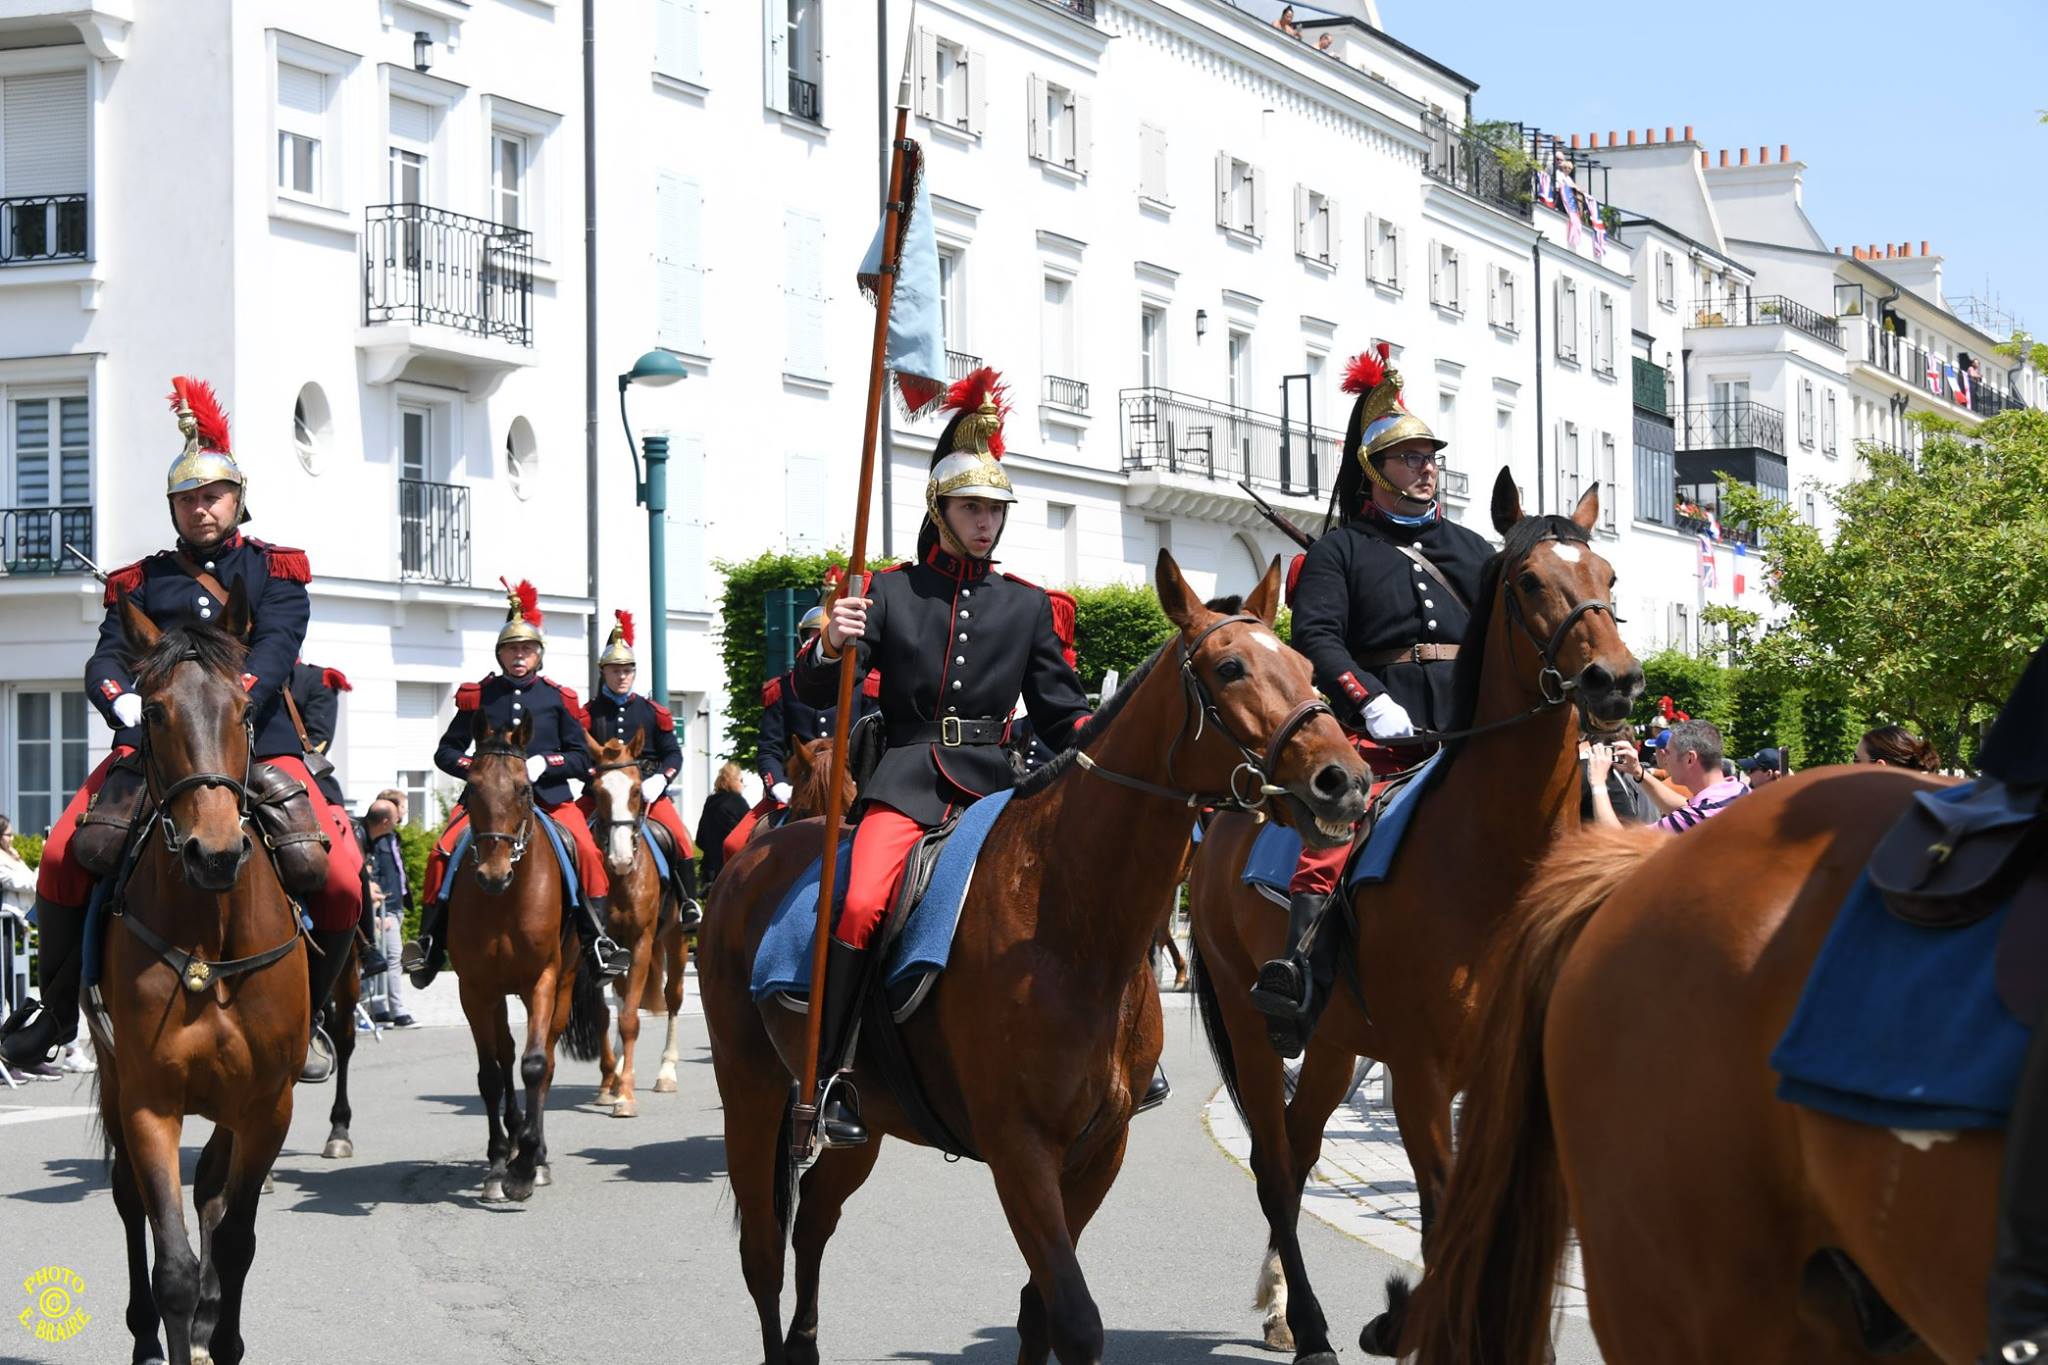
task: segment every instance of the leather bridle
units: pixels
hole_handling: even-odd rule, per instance
[[[601,847],[606,832],[615,827],[632,823],[637,831],[644,828],[646,817],[643,802],[643,813],[637,821],[615,819],[606,814],[594,821],[594,830]],[[629,759],[597,765],[592,770],[593,779],[614,771],[630,771],[644,776],[644,769],[640,759]],[[586,786],[586,791],[595,791],[596,785],[594,781]],[[603,803],[593,801],[594,806],[602,806]]]
[[[516,865],[521,861],[530,841],[534,820],[534,797],[531,782],[522,780],[518,797],[519,817],[516,830],[508,832],[479,829],[472,813],[469,830],[471,840],[470,855],[480,859],[482,843],[487,840],[502,841],[510,846],[509,857],[511,864]],[[512,758],[522,765],[520,775],[523,780],[526,754],[508,745],[479,746],[472,762],[488,757]]]

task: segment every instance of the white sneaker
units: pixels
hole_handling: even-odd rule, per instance
[[[54,1063],[60,1070],[71,1073],[88,1074],[96,1071],[97,1067],[88,1046],[81,1041],[74,1041],[61,1049]]]

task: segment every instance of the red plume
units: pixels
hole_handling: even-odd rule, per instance
[[[981,366],[948,388],[943,406],[946,411],[970,413],[979,409],[985,398],[993,400],[1000,418],[1006,420],[1010,410],[1006,387],[994,367]],[[991,454],[999,458],[1006,452],[1000,427],[988,437],[988,447]]]
[[[615,615],[625,645],[632,646],[635,642],[635,631],[634,620],[631,612],[623,609],[617,609]]]
[[[827,567],[824,577],[824,586],[828,592],[835,590],[840,586],[844,579],[844,566],[834,564]]]
[[[521,617],[528,624],[538,629],[543,624],[543,615],[539,607],[537,590],[529,581],[524,579],[515,587],[501,576],[501,582],[505,587],[509,596],[515,596],[520,604]]]
[[[182,404],[189,407],[196,421],[201,448],[231,455],[229,422],[211,386],[206,382],[186,376],[177,376],[172,380],[173,390],[168,397],[172,412],[177,412]]]
[[[1390,355],[1390,344],[1382,340],[1373,350],[1360,353],[1349,362],[1341,391],[1351,394],[1365,394],[1375,388],[1384,380]]]

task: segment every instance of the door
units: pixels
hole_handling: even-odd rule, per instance
[[[1749,416],[1750,384],[1747,379],[1715,379],[1710,381],[1709,444],[1717,448],[1746,444],[1745,431]]]
[[[435,546],[441,535],[448,510],[440,504],[447,489],[431,480],[432,409],[423,406],[400,405],[398,467],[402,575],[410,577],[431,576],[435,565]]]

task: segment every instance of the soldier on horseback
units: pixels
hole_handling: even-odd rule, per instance
[[[666,830],[671,840],[672,876],[681,908],[681,927],[686,931],[696,928],[702,917],[697,901],[695,849],[670,798],[671,786],[684,761],[671,710],[662,703],[631,691],[638,668],[633,650],[634,621],[630,612],[615,611],[616,622],[599,661],[601,687],[578,716],[592,739],[600,743],[614,739],[629,742],[636,733],[642,737],[641,767],[644,817]],[[594,809],[594,794],[587,788],[576,807],[588,818]]]
[[[920,837],[979,798],[1014,785],[1015,778],[1004,748],[1010,715],[1021,693],[1043,743],[1062,751],[1091,712],[1071,662],[1073,601],[994,569],[992,557],[1015,495],[1002,466],[1003,388],[995,371],[983,367],[953,386],[945,402],[953,414],[937,440],[926,492],[927,520],[919,536],[917,560],[872,575],[859,591],[834,601],[820,638],[805,645],[792,675],[799,698],[816,706],[836,697],[840,653],[851,646],[859,675],[879,668],[887,749],[862,789],[844,901],[831,940],[821,1010],[820,1075],[827,1079],[819,1121],[827,1145],[850,1145],[867,1138],[851,1085],[829,1081],[841,1063],[863,995],[870,944],[899,890],[907,856]]]
[[[605,933],[609,876],[583,814],[571,800],[570,779],[587,780],[592,765],[575,692],[540,675],[544,646],[536,591],[524,580],[515,588],[507,583],[508,615],[495,646],[500,671],[457,689],[457,712],[436,749],[436,766],[452,776],[467,777],[479,715],[501,731],[530,720],[527,769],[535,802],[572,843],[581,898],[578,912],[571,917],[586,950],[587,965],[604,979],[621,975],[631,967],[631,956]],[[458,807],[428,860],[420,939],[405,945],[401,962],[415,988],[425,989],[438,973],[446,957],[447,864],[468,825],[467,813]]]
[[[1401,403],[1402,376],[1389,366],[1386,343],[1353,359],[1342,388],[1356,396],[1330,506],[1345,519],[1316,540],[1305,556],[1294,593],[1292,642],[1314,665],[1316,681],[1353,735],[1386,743],[1450,723],[1454,661],[1491,547],[1479,534],[1446,518],[1438,498],[1442,441]],[[1284,1058],[1301,1053],[1335,974],[1335,938],[1313,929],[1335,893],[1351,848],[1343,843],[1331,849],[1304,848],[1290,884],[1288,954],[1265,964],[1250,995],[1268,1021],[1268,1039]],[[1404,748],[1402,758],[1369,743],[1360,746],[1378,770],[1391,770],[1425,755],[1424,748]]]
[[[124,595],[161,629],[225,621],[226,596],[237,581],[248,600],[252,623],[242,681],[247,694],[253,760],[304,786],[320,830],[331,839],[324,885],[305,905],[312,919],[311,1009],[316,1020],[342,966],[361,910],[361,854],[340,815],[307,769],[305,732],[295,719],[287,691],[310,618],[308,559],[303,551],[274,546],[245,535],[247,481],[232,452],[227,420],[209,385],[180,375],[169,398],[185,443],[167,476],[166,499],[176,534],[176,544],[108,575],[98,644],[84,671],[86,696],[116,733],[111,753],[87,778],[49,833],[38,875],[36,914],[41,943],[42,1002],[26,1004],[0,1025],[0,1056],[10,1065],[31,1065],[77,1036],[85,910],[97,879],[78,861],[72,838],[114,768],[139,750],[146,721],[127,658],[119,606]],[[323,1082],[332,1070],[332,1050],[317,1030],[300,1079]]]

